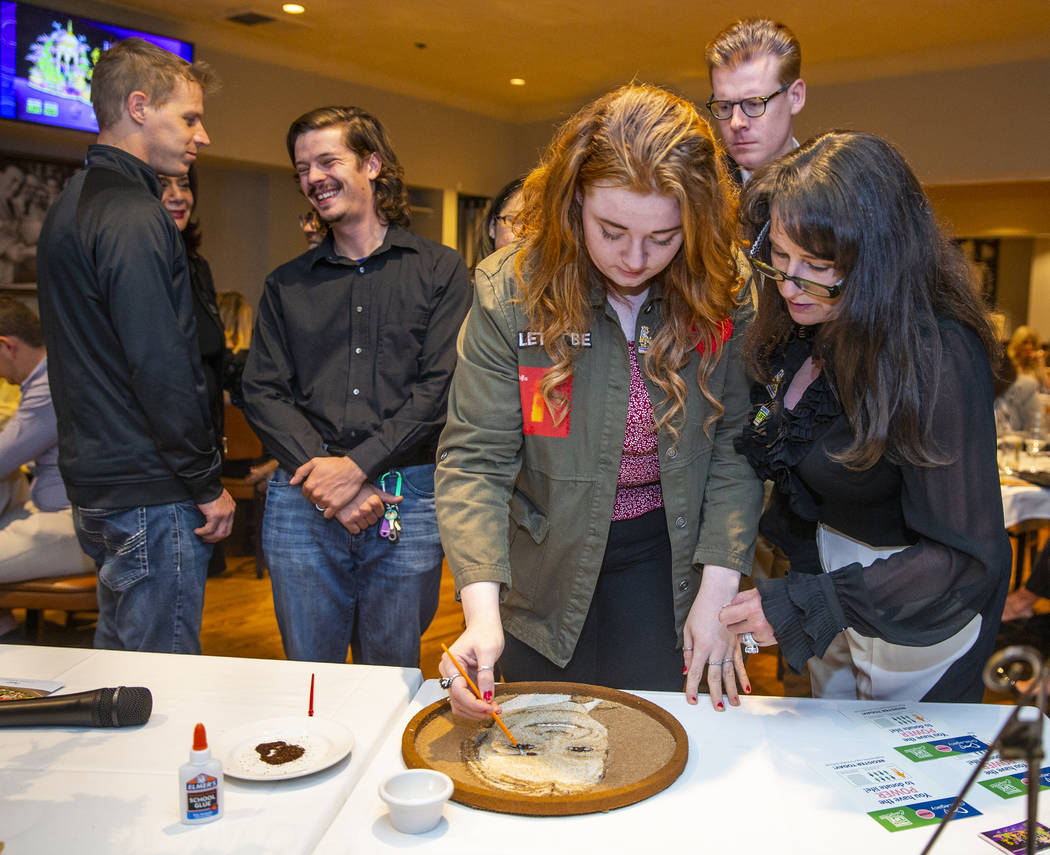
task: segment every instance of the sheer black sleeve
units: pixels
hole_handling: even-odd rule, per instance
[[[978,612],[986,616],[982,634],[994,629],[1009,580],[1010,550],[1004,527],[997,468],[991,370],[978,338],[954,323],[942,323],[943,358],[933,403],[936,435],[941,451],[949,457],[948,464],[931,467],[902,466],[901,511],[913,545],[869,566],[851,565],[820,574],[793,573],[786,579],[768,581],[760,586],[766,618],[773,626],[787,662],[798,671],[810,655],[820,655],[844,626],[900,645],[923,646],[940,642],[961,630]]]

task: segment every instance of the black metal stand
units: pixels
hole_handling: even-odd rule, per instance
[[[1037,811],[1040,786],[1040,761],[1044,756],[1042,745],[1042,722],[1047,700],[1047,680],[1050,675],[1050,664],[1044,662],[1038,651],[1026,646],[1011,646],[995,654],[984,667],[984,682],[989,689],[1000,691],[1006,690],[1015,696],[1016,706],[998,734],[991,743],[920,855],[928,855],[949,821],[952,819],[970,788],[977,779],[994,751],[999,750],[1002,759],[1025,759],[1028,769],[1027,815],[1026,830],[1027,834],[1026,855],[1035,855],[1037,839]]]

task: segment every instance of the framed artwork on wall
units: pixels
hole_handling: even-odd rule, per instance
[[[65,186],[71,176],[80,168],[80,164],[0,154],[0,290],[34,291],[36,287],[36,263],[37,243],[47,209]]]

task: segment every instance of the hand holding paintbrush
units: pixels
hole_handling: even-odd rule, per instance
[[[456,668],[459,673],[464,679],[479,700],[482,699],[482,694],[474,682],[467,673],[458,660],[445,644],[441,644],[442,648]],[[495,722],[502,730],[507,737],[511,744],[521,752],[522,750],[518,742],[504,723],[498,714],[493,710],[491,714]]]

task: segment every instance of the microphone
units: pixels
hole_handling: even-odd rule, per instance
[[[152,696],[148,687],[104,688],[73,694],[0,702],[0,726],[30,726],[120,727],[142,725],[149,720],[152,710]]]

